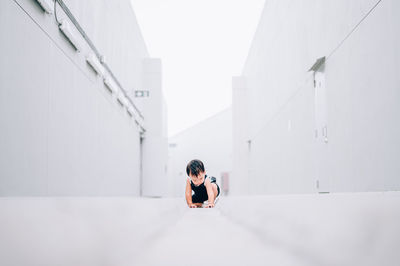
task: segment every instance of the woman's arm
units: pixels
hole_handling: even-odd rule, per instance
[[[208,207],[214,207],[214,203],[215,197],[210,180],[208,177],[205,181],[205,184],[208,196]]]
[[[195,208],[197,207],[194,203],[193,205],[192,198],[192,192],[190,183],[188,179],[186,180],[186,185],[185,196],[187,203],[190,208]]]

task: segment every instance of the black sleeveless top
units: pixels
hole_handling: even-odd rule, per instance
[[[195,185],[192,181],[193,180],[190,180],[191,188],[195,193],[195,194],[200,195],[205,195],[203,194],[207,195],[207,191],[205,185],[205,180],[207,179],[207,175],[206,174],[203,182],[203,183],[198,186]]]
[[[196,186],[190,179],[191,188],[194,193],[192,196],[193,203],[201,203],[207,200],[208,200],[208,195],[207,190],[205,186],[205,182],[208,177],[211,183],[215,183],[217,186],[218,191],[217,195],[214,196],[217,197],[218,197],[220,193],[220,189],[216,182],[216,178],[212,176],[210,177],[209,177],[206,174],[203,183],[198,186]]]

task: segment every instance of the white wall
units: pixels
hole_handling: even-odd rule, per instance
[[[400,168],[400,147],[399,132],[400,97],[398,68],[400,60],[399,44],[400,4],[395,0],[344,1],[285,1],[269,0],[266,4],[241,77],[246,82],[245,97],[232,100],[242,104],[234,105],[234,114],[244,108],[249,113],[246,117],[235,115],[234,124],[249,123],[242,135],[235,134],[234,149],[240,152],[234,156],[240,161],[249,160],[249,166],[242,165],[238,171],[249,172],[249,193],[303,193],[316,192],[400,190],[398,175]],[[314,87],[314,72],[307,72],[317,59],[322,57],[326,58],[325,66],[319,70],[325,80],[325,97],[320,97],[322,90]],[[235,174],[236,191],[242,191],[239,176]],[[250,140],[251,145],[249,153],[239,150]],[[327,142],[320,136],[325,125],[327,130]]]
[[[232,114],[233,118],[232,123],[232,137],[233,161],[231,189],[231,193],[235,195],[241,195],[249,193],[249,144],[248,140],[249,138],[248,134],[249,122],[248,116],[249,116],[247,101],[246,102],[248,92],[246,78],[244,77],[232,77]]]
[[[144,88],[149,91],[149,97],[144,97],[139,100],[143,102],[146,128],[145,136],[143,140],[143,187],[142,194],[145,196],[157,197],[164,196],[168,193],[166,189],[167,185],[167,134],[166,105],[162,89],[162,67],[161,60],[156,58],[148,58],[143,60],[144,72]]]
[[[140,121],[138,111],[131,118],[126,111],[106,89],[102,77],[96,75],[84,59],[92,51],[71,22],[71,29],[80,43],[81,51],[77,52],[59,30],[53,14],[46,14],[34,0],[8,1],[0,2],[0,49],[3,53],[0,65],[0,196],[37,195],[139,195],[140,185],[140,129],[135,120]],[[130,4],[128,0],[110,1],[85,1],[67,0],[66,4],[101,54],[105,56],[106,62],[121,84],[130,94],[137,89],[142,89],[144,85],[143,60],[149,56]],[[59,5],[56,10],[58,19],[68,18]],[[141,103],[136,102],[140,109],[144,109]],[[162,124],[161,120],[152,122]]]
[[[118,73],[118,79],[131,94],[137,89],[141,90],[144,86],[142,75],[144,74],[142,62],[143,58],[150,56],[134,13],[129,0],[117,0],[109,1],[87,0],[83,1],[71,0],[64,1],[96,46],[99,51],[105,56],[107,64],[112,68],[113,72]],[[135,103],[142,109],[140,102]],[[28,0],[33,2],[36,0]]]
[[[222,185],[221,174],[225,172],[230,174],[232,170],[232,109],[228,108],[205,120],[173,136],[168,139],[169,145],[168,169],[169,189],[169,195],[183,198],[186,184],[186,167],[189,161],[196,159],[200,159],[204,164],[207,175],[216,177],[217,182],[223,194]]]

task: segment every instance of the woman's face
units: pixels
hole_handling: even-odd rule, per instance
[[[197,186],[201,185],[204,181],[205,176],[205,172],[203,172],[198,175],[199,176],[195,176],[191,174],[190,173],[190,177],[194,185]]]

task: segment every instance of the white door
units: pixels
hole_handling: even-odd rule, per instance
[[[324,66],[321,66],[318,70],[314,72],[314,92],[315,114],[315,131],[316,165],[316,185],[318,192],[322,193],[326,192],[330,192],[331,187],[330,184],[329,173],[327,173],[326,160],[327,156],[328,140],[327,108],[327,104],[325,80]]]

